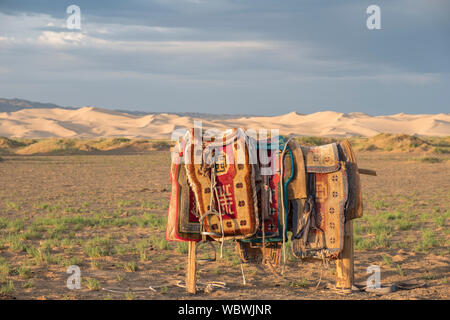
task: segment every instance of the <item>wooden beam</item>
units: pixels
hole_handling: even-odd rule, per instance
[[[353,228],[353,221],[351,220],[345,223],[345,227],[344,244],[343,249],[338,258],[336,262],[336,288],[347,290],[351,291],[354,281],[354,265]]]
[[[186,274],[186,286],[187,292],[192,294],[196,294],[196,242],[194,241],[189,241],[188,244],[188,260]]]
[[[377,172],[374,170],[368,169],[358,168],[358,173],[361,174],[375,176],[377,176]]]

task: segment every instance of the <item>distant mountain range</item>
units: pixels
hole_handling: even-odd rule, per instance
[[[24,109],[48,108],[59,108],[71,110],[77,109],[73,107],[64,107],[54,104],[50,103],[46,103],[36,102],[20,99],[15,98],[11,99],[0,98],[0,112],[11,112],[18,111]]]
[[[75,110],[80,108],[68,106],[61,106],[51,103],[44,103],[31,101],[23,99],[14,98],[12,99],[0,98],[0,112],[13,112],[25,109],[37,109],[46,108],[50,109],[57,108],[69,110]],[[249,114],[229,115],[224,114],[220,115],[203,113],[195,113],[183,112],[179,113],[171,112],[166,112],[169,114],[205,119],[217,119],[218,116],[222,119],[229,119],[238,118],[246,116],[253,116]],[[162,113],[160,112],[131,111],[130,110],[116,109],[111,111],[113,111],[135,115],[140,116]]]

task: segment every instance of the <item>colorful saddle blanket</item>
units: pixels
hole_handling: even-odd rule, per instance
[[[193,192],[204,229],[203,233],[213,238],[236,239],[247,237],[252,235],[256,232],[258,224],[258,209],[256,197],[255,178],[255,167],[250,163],[248,137],[241,129],[235,129],[230,132],[226,132],[208,141],[204,139],[201,146],[195,143],[195,133],[193,129],[188,139],[185,152],[191,159],[185,163],[188,180]]]
[[[172,152],[172,159],[170,175],[171,185],[171,193],[168,212],[166,232],[166,239],[174,241],[201,241],[199,217],[196,206],[194,195],[188,183],[185,167],[183,162],[184,152],[185,140],[181,139],[175,146]]]
[[[287,203],[288,195],[288,187],[294,175],[294,160],[291,148],[286,143],[285,139],[280,136],[270,140],[260,140],[255,142],[257,153],[257,166],[260,178],[256,183],[258,204],[260,216],[260,221],[257,232],[253,237],[241,240],[243,242],[261,243],[262,241],[267,242],[280,242],[283,238],[283,229],[285,233],[285,240],[287,237],[288,207],[282,204]]]

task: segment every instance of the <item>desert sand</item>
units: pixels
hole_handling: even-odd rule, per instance
[[[181,129],[193,126],[194,120],[201,120],[204,129],[216,128],[221,130],[236,127],[255,129],[279,129],[281,134],[287,135],[291,134],[302,136],[332,136],[336,137],[355,136],[371,137],[381,133],[387,133],[432,136],[450,136],[450,114],[406,114],[402,113],[393,115],[373,116],[362,113],[343,113],[328,111],[304,115],[293,112],[279,116],[265,117],[259,116],[255,117],[225,118],[218,116],[217,120],[203,119],[164,113],[139,116],[92,107],[84,107],[75,110],[59,109],[60,108],[25,109],[14,112],[6,112],[0,113],[0,136],[22,138],[45,138],[50,137],[73,138],[117,137],[163,139],[169,139],[174,129]]]

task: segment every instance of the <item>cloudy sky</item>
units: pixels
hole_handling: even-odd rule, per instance
[[[293,112],[308,113],[327,110],[343,112],[365,112],[373,115],[401,113],[448,113],[450,109],[450,1],[446,0],[160,0],[105,1],[79,0],[40,1],[0,0],[0,97],[9,98],[15,97],[76,107],[91,105],[104,108],[155,111],[272,115]],[[374,3],[381,8],[381,30],[368,30],[366,8]],[[81,30],[67,30],[67,6],[77,4],[81,10]]]

